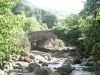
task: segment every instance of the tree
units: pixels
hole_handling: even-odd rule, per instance
[[[2,63],[2,61],[6,61],[10,59],[10,55],[16,54],[20,53],[21,50],[28,50],[30,49],[30,45],[27,38],[26,39],[25,33],[22,27],[24,24],[24,16],[18,15],[14,15],[11,13],[9,13],[14,6],[15,5],[15,1],[13,0],[7,0],[7,3],[6,0],[1,0],[0,3],[1,7],[0,8],[0,63]]]
[[[100,38],[99,40],[100,36],[99,34],[100,30],[100,24],[99,26],[100,22],[100,18],[99,14],[100,10],[99,11],[100,5],[100,1],[98,0],[87,0],[85,4],[85,6],[83,10],[83,12],[82,10],[80,14],[82,17],[82,21],[84,22],[81,22],[81,28],[84,28],[82,29],[83,33],[85,46],[85,49],[88,54],[100,54]]]
[[[41,24],[33,17],[28,17],[30,18],[26,18],[25,23],[23,26],[23,30],[27,33],[31,32],[36,31],[47,29],[48,29],[47,25],[41,23]]]
[[[79,26],[79,20],[80,18],[78,14],[71,14],[69,15],[68,15],[64,21],[66,26],[70,28],[72,28],[76,26]]]
[[[51,28],[56,25],[57,21],[57,17],[56,16],[51,14],[46,14],[48,15],[45,15],[42,21],[42,22],[47,24],[48,28]]]
[[[25,14],[26,17],[36,17],[36,18],[39,23],[43,23],[46,24],[48,28],[51,28],[56,25],[57,21],[57,17],[53,14],[52,13],[42,9],[36,7],[27,2],[27,3],[26,5],[25,1],[17,1],[17,4],[16,5],[12,10],[15,15],[20,14]]]
[[[15,4],[13,0],[0,0],[0,15],[3,14],[5,14],[10,13],[10,9],[12,9],[12,8]]]
[[[84,16],[88,16],[94,14],[95,10],[99,8],[100,6],[100,1],[98,0],[86,0],[85,4],[84,5],[84,9],[80,12],[81,16],[83,13]]]
[[[59,38],[66,42],[67,44],[76,46],[79,38],[80,38],[81,34],[81,32],[79,28],[79,19],[80,21],[79,15],[75,14],[70,14],[72,15],[68,15],[65,20],[63,20],[61,25],[60,25],[56,28],[54,28],[54,32],[58,37]]]

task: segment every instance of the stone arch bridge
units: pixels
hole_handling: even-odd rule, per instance
[[[28,36],[28,40],[31,42],[35,40],[36,40],[36,47],[45,48],[45,47],[49,47],[50,45],[50,43],[51,39],[56,37],[56,35],[51,31],[53,30],[47,30],[43,31],[39,31],[31,32],[27,34]]]

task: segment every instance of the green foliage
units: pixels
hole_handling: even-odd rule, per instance
[[[58,22],[57,17],[51,13],[41,9],[35,7],[28,3],[24,3],[26,2],[22,0],[0,0],[0,62],[2,61],[9,60],[11,55],[15,53],[16,54],[20,53],[20,51],[29,50],[30,48],[30,44],[27,38],[26,34],[30,32],[41,30],[45,30],[46,29],[55,27],[53,30],[57,37],[61,39],[61,40],[56,40],[57,43],[53,43],[56,45],[61,46],[63,45],[62,39],[67,44],[74,45],[78,47],[81,52],[83,52],[83,51],[88,54],[100,54],[100,17],[100,1],[98,0],[87,0],[83,9],[80,14],[70,14],[70,15],[66,17],[67,18]]]
[[[65,19],[59,23],[60,24],[58,27],[54,28],[54,32],[59,38],[63,40],[67,43],[71,43],[69,44],[74,45],[80,50],[80,52],[87,54],[85,53],[90,54],[96,55],[94,54],[100,54],[100,34],[99,36],[100,30],[100,8],[99,10],[100,5],[100,1],[98,0],[87,0],[85,4],[85,6],[83,10],[82,10],[80,14],[76,15],[77,14],[72,14],[66,17],[66,19]]]
[[[54,28],[54,33],[61,39],[65,41],[67,42],[65,43],[72,45],[76,45],[78,41],[78,39],[81,35],[81,32],[79,28],[79,21],[78,20],[80,19],[79,16],[80,15],[72,14],[68,16],[67,16],[65,20],[63,20],[61,26],[59,26],[56,28]]]
[[[1,35],[0,40],[0,51],[4,53],[6,55],[8,55],[7,57],[5,56],[5,58],[9,57],[9,54],[10,55],[14,53],[18,53],[22,50],[27,50],[25,49],[26,47],[28,51],[29,49],[29,44],[25,36],[25,32],[23,30],[21,26],[24,24],[24,20],[23,17],[19,16],[9,15],[0,15],[0,37]],[[25,45],[28,44],[27,46]],[[23,42],[24,41],[26,42]]]
[[[81,36],[81,32],[78,28],[74,28],[70,30],[66,30],[65,28],[60,29],[56,28],[55,27],[54,32],[58,37],[59,38],[66,42],[67,45],[77,45],[79,37]]]
[[[94,54],[99,55],[100,53],[100,34],[99,36],[100,30],[100,12],[99,8],[100,4],[99,5],[100,1],[96,0],[87,0],[85,4],[85,7],[84,8],[79,15],[72,14],[66,17],[66,19],[62,21],[60,26],[59,27],[54,29],[55,34],[60,38],[65,41],[71,44],[72,45],[76,45],[79,51],[86,54],[87,52],[88,56],[90,54],[96,55]],[[66,28],[61,28],[61,26],[65,27]],[[66,30],[68,31],[65,31]]]
[[[7,0],[2,0],[0,1],[0,5],[3,7],[0,7],[0,11],[2,11],[2,13],[0,13],[0,61],[5,61],[6,59],[6,61],[10,59],[10,55],[15,54],[21,53],[19,52],[22,50],[28,50],[30,49],[30,45],[26,36],[25,37],[25,33],[22,27],[24,24],[24,17],[20,15],[13,15],[7,11],[10,10],[8,11],[12,12],[10,11],[12,7],[13,8],[14,3],[15,5],[14,1],[10,0],[8,0],[6,1],[8,2],[4,2]],[[5,10],[6,8],[7,10]]]
[[[85,48],[85,52],[89,54],[95,54],[93,55],[97,54],[100,54],[100,38],[99,40],[100,36],[99,34],[100,32],[100,21],[99,14],[100,12],[99,7],[100,3],[99,6],[97,3],[100,1],[96,0],[87,0],[85,4],[85,7],[81,13],[83,14],[79,14],[82,16],[82,20],[80,26],[81,32],[82,30],[82,35],[84,39]],[[88,16],[83,16],[86,15]]]
[[[18,0],[17,2],[16,0],[16,5],[12,10],[12,12],[16,15],[20,14],[25,16],[25,25],[23,25],[23,29],[26,33],[34,31],[47,29],[47,25],[42,23],[42,16],[47,12],[43,10],[38,8],[33,8],[35,7],[26,1]]]
[[[68,27],[68,28],[72,28],[77,26],[78,27],[79,23],[78,19],[79,21],[80,18],[78,14],[72,14],[68,15],[64,21],[64,25]]]
[[[100,1],[98,0],[86,0],[85,5],[84,3],[84,8],[80,13],[81,15],[86,16],[93,15],[96,9],[98,9],[100,6]]]
[[[25,14],[26,17],[34,17],[32,16],[36,17],[36,18],[39,23],[43,23],[47,25],[48,28],[51,28],[56,25],[57,19],[57,17],[53,14],[45,10],[37,8],[29,3],[27,2],[26,4],[25,1],[18,1],[16,5],[12,10],[15,15],[20,14]]]
[[[24,0],[17,0],[16,3],[15,7],[13,7],[12,12],[16,15],[21,14],[25,14],[25,16],[30,17],[31,17],[33,12],[32,11],[31,6],[32,8],[31,4],[27,5]]]
[[[16,1],[12,0],[0,0],[0,14],[7,14],[8,12],[15,4],[14,2]]]
[[[23,30],[27,33],[40,30],[48,29],[46,25],[41,23],[41,24],[33,17],[28,17],[30,18],[26,18],[25,23],[23,26]]]
[[[65,40],[66,39],[65,34],[67,33],[64,33],[64,30],[66,29],[59,27],[55,28],[54,27],[53,31],[57,36],[59,38],[63,40]]]
[[[48,15],[45,15],[42,21],[42,22],[47,24],[48,28],[51,28],[56,25],[57,21],[57,17],[56,16],[51,14],[46,14]]]
[[[59,39],[55,39],[51,41],[52,46],[56,48],[57,47],[65,47],[65,45],[63,41]]]

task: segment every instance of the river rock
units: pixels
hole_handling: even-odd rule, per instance
[[[52,72],[54,73],[50,73],[50,75],[62,75],[58,72]]]
[[[20,58],[19,56],[19,61],[24,61],[25,58],[22,56]]]
[[[17,75],[17,73],[15,72],[11,72],[6,75]]]
[[[80,64],[83,66],[95,66],[93,65],[98,64],[94,61],[85,61]]]
[[[41,68],[37,70],[36,71],[35,75],[50,75],[50,74],[46,69],[42,68]]]
[[[42,66],[48,66],[48,64],[46,63],[42,63]]]
[[[3,70],[6,72],[8,72],[12,70],[13,70],[13,66],[11,62],[6,62],[6,63]]]
[[[67,64],[63,65],[62,67],[58,67],[57,70],[57,72],[62,73],[71,73],[73,69],[71,66],[72,65],[65,65]]]
[[[52,68],[45,66],[41,67],[45,69],[50,73],[52,73],[52,71],[53,73]]]
[[[30,63],[27,68],[29,72],[35,71],[39,69],[40,67],[41,66],[35,63]]]
[[[29,58],[34,60],[36,58],[32,55],[28,56],[31,57]]]
[[[27,67],[29,63],[27,62],[23,62],[19,61],[17,62],[13,65],[14,69],[19,69]]]
[[[24,73],[18,75],[34,75],[36,74],[32,72],[30,73]]]
[[[73,62],[73,64],[81,64],[82,61],[79,59],[75,59]]]
[[[12,55],[11,58],[11,60],[16,61],[18,61],[20,56],[18,55]]]
[[[98,64],[100,64],[100,60],[98,60]]]
[[[30,54],[29,56],[25,56],[24,59],[24,61],[29,63],[32,62],[33,58],[31,56],[30,58]]]
[[[46,54],[45,59],[47,59],[49,62],[52,58],[50,54]]]
[[[4,71],[0,69],[0,75],[7,75]]]
[[[73,64],[73,60],[67,60],[69,59],[65,60],[64,64],[68,64],[69,65]]]
[[[87,66],[85,65],[89,62],[87,61],[83,61],[81,64],[81,66]]]
[[[88,59],[88,61],[95,61],[97,59],[93,56],[90,56]]]
[[[44,62],[40,60],[39,61],[38,63],[41,64]]]

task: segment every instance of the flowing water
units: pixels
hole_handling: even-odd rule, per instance
[[[83,71],[83,68],[88,68],[86,66],[82,66],[79,64],[77,64],[72,66],[76,67],[74,68],[76,69],[72,71],[71,75],[100,75],[100,72],[95,72]]]
[[[100,75],[100,72],[95,72],[83,71],[83,68],[88,68],[86,66],[82,66],[79,64],[75,64],[77,65],[72,65],[72,67],[75,67],[75,71],[74,69],[70,75]],[[49,67],[53,68],[57,67],[55,68],[60,67],[61,67],[63,63],[63,61],[59,61],[55,64],[56,63],[52,64],[54,63],[50,64],[49,63]]]

